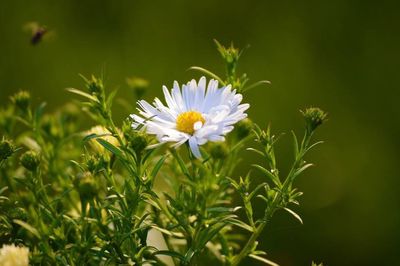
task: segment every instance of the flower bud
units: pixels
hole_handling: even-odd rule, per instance
[[[23,166],[28,170],[31,171],[35,171],[38,167],[40,163],[40,159],[38,154],[34,151],[27,151],[21,156],[20,161]]]
[[[305,119],[306,124],[306,128],[308,132],[312,132],[313,131],[324,122],[327,120],[327,114],[319,108],[311,107],[301,111]]]
[[[148,139],[146,135],[142,132],[140,132],[138,131],[137,133],[133,135],[130,141],[130,146],[138,153],[142,152],[147,146],[148,144]]]
[[[218,159],[222,160],[226,158],[229,154],[229,150],[225,142],[217,142],[213,143],[210,143],[209,152],[210,152],[210,156],[214,159]]]
[[[92,76],[91,80],[87,82],[87,87],[89,91],[92,95],[99,95],[97,96],[103,95],[104,91],[104,87],[103,83],[101,79],[97,79],[96,77]]]
[[[44,132],[45,132],[50,136],[54,138],[62,137],[61,136],[62,133],[61,130],[58,126],[54,117],[53,116],[45,115],[42,120],[41,125],[42,128]]]
[[[15,148],[11,141],[4,139],[0,142],[0,161],[7,159],[9,157],[14,153],[15,149]]]
[[[94,174],[107,167],[107,164],[103,156],[101,156],[95,155],[97,156],[91,155],[86,158],[86,165],[88,170],[93,174]]]
[[[276,194],[276,191],[272,189],[268,189],[270,190],[267,190],[267,199],[271,201],[275,198]]]
[[[20,91],[13,96],[11,97],[11,101],[23,112],[27,112],[29,107],[31,98],[29,92],[25,91]]]
[[[83,199],[90,200],[94,198],[98,193],[98,186],[94,177],[90,172],[85,172],[80,174],[79,174],[76,180],[76,183],[79,194],[82,200]]]
[[[253,123],[250,119],[246,118],[237,123],[235,127],[235,130],[237,138],[240,140],[248,136],[249,136],[253,129]]]
[[[126,81],[128,85],[133,91],[134,92],[137,99],[141,99],[142,97],[145,93],[149,85],[149,82],[146,80],[142,78],[136,77],[130,77],[126,79]]]
[[[11,245],[3,245],[1,249],[0,250],[0,265],[5,266],[28,266],[29,264],[29,249],[25,247],[18,247],[13,244]]]
[[[61,112],[61,116],[64,122],[65,121],[67,123],[73,123],[77,121],[80,115],[80,110],[76,105],[71,103],[68,103],[62,107]]]
[[[148,135],[143,132],[142,131],[133,129],[129,120],[125,121],[122,129],[124,136],[130,148],[132,148],[136,153],[140,153],[147,147],[149,143],[149,139]]]
[[[88,135],[94,134],[99,135],[105,135],[100,137],[98,137],[104,140],[117,147],[119,146],[119,142],[117,138],[113,136],[109,130],[102,126],[98,125],[98,126],[93,127],[85,133]],[[102,154],[106,154],[106,150],[96,139],[92,139],[88,141],[90,145],[97,153]]]
[[[249,176],[248,174],[244,179],[241,177],[240,176],[239,183],[239,192],[243,194],[248,193],[250,185],[250,181]]]
[[[235,68],[240,56],[240,50],[234,47],[232,43],[229,47],[226,48],[217,41],[215,40],[218,50],[225,61],[229,69],[230,68]]]

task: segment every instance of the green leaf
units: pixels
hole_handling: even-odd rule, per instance
[[[291,132],[293,137],[294,153],[296,159],[298,155],[298,149],[299,149],[297,137],[295,134],[296,133],[292,130]]]
[[[70,160],[70,164],[71,163],[76,166],[83,171],[85,171],[84,167],[79,164],[81,163],[78,163],[78,162],[74,160]]]
[[[145,199],[145,201],[154,207],[159,210],[163,210],[162,209],[157,202],[152,199],[148,196],[146,196]]]
[[[112,91],[108,96],[106,103],[107,103],[107,107],[111,108],[113,100],[118,91],[117,89],[116,89]]]
[[[264,196],[260,194],[256,196],[256,197],[261,199],[267,203],[270,201]]]
[[[263,153],[260,151],[256,149],[252,148],[248,148],[245,150],[254,152],[262,156],[265,156],[264,153]]]
[[[228,223],[235,225],[246,230],[250,232],[254,232],[253,227],[252,227],[244,222],[240,220],[233,218],[228,220]]]
[[[290,213],[292,215],[302,224],[303,224],[303,222],[301,218],[297,213],[292,210],[288,208],[284,207],[283,209]]]
[[[240,185],[233,179],[229,177],[224,177],[229,180],[233,187],[237,190],[239,190],[240,189]]]
[[[307,152],[316,146],[325,143],[323,141],[319,141],[311,145],[307,148],[305,152]]]
[[[253,164],[252,166],[264,173],[266,177],[270,179],[276,186],[280,187],[281,185],[279,178],[273,174],[268,170],[261,166],[256,164]]]
[[[152,170],[151,175],[154,178],[157,174],[161,168],[168,155],[165,155],[161,157]]]
[[[237,208],[221,207],[211,207],[206,209],[208,211],[206,212],[214,213],[212,212],[218,213],[222,213],[227,212],[231,213],[235,211],[236,209]]]
[[[47,104],[44,102],[42,103],[36,108],[34,116],[35,125],[37,126],[39,123],[40,119],[42,116],[44,109]]]
[[[259,190],[267,185],[267,183],[263,183],[259,184],[250,194],[249,193],[248,200],[251,200]]]
[[[219,233],[229,222],[225,222],[215,224],[214,225],[209,227],[205,230],[202,233],[198,240],[197,247],[199,250],[203,249],[207,242],[213,239],[215,235]]]
[[[303,166],[295,171],[292,177],[292,181],[293,180],[304,171],[310,167],[314,165],[310,163],[308,164],[307,164]]]
[[[182,261],[186,258],[185,257],[179,253],[173,251],[165,250],[159,250],[154,253],[154,255],[164,255],[172,257],[177,258]]]
[[[6,186],[0,189],[0,195],[3,194],[7,189],[8,191],[8,186]]]
[[[40,235],[37,229],[32,226],[29,224],[23,221],[16,219],[14,219],[13,222],[19,225],[25,229],[30,232],[38,238],[40,239]]]
[[[225,82],[219,77],[215,74],[208,70],[204,68],[196,66],[193,66],[188,69],[190,70],[196,70],[217,80],[221,85],[225,85]]]
[[[68,91],[75,94],[82,96],[88,99],[97,103],[100,103],[98,99],[95,97],[87,93],[77,89],[73,88],[67,88],[67,92]]]
[[[109,142],[103,139],[99,138],[97,138],[96,141],[100,143],[103,147],[111,152],[119,158],[121,159],[125,159],[124,158],[122,151]]]
[[[171,150],[170,150],[172,154],[177,161],[183,173],[191,179],[191,175],[190,175],[189,171],[184,162],[178,153],[173,147]]]
[[[279,266],[279,264],[273,262],[265,258],[254,254],[250,254],[249,257],[264,263],[268,265],[275,266]]]
[[[183,238],[184,237],[182,233],[178,232],[173,232],[169,230],[162,228],[159,227],[155,225],[153,225],[150,227],[164,234],[175,237],[179,238]]]
[[[256,82],[242,89],[241,92],[245,92],[256,87],[264,84],[269,84],[267,85],[271,84],[271,82],[267,80],[263,80]]]
[[[83,142],[86,142],[90,140],[106,136],[112,136],[112,134],[111,133],[107,133],[101,134],[91,133],[93,134],[90,134],[86,136],[83,138]]]

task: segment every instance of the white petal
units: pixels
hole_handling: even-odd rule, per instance
[[[195,96],[194,105],[195,110],[197,110],[201,112],[203,111],[202,106],[204,101],[206,84],[206,79],[205,77],[201,77],[198,84],[197,88],[195,92]]]
[[[205,138],[197,138],[197,142],[199,146],[204,145],[206,143],[207,143],[208,140]]]
[[[210,141],[217,142],[225,141],[225,137],[218,135],[212,135],[208,137]]]
[[[177,105],[175,101],[172,97],[167,87],[165,86],[163,86],[163,91],[167,105],[168,105],[168,107],[176,112],[180,111],[179,110],[177,107]]]
[[[192,152],[195,157],[199,159],[202,157],[200,151],[197,141],[195,137],[191,137],[190,139],[189,137],[189,145]]]
[[[230,112],[230,110],[229,106],[225,105],[220,105],[210,109],[209,113],[209,117],[213,123],[218,123],[220,122],[228,116]]]

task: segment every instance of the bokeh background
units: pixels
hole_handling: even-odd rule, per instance
[[[223,66],[213,43],[214,38],[225,44],[233,42],[240,47],[250,46],[245,52],[240,63],[240,70],[247,73],[252,80],[269,79],[273,85],[252,90],[246,96],[246,100],[251,104],[250,117],[262,125],[270,123],[275,131],[289,133],[291,128],[301,133],[303,125],[298,109],[310,106],[319,106],[330,113],[330,120],[316,135],[327,142],[307,157],[317,165],[299,180],[298,185],[305,194],[297,210],[303,217],[304,225],[300,225],[288,215],[279,212],[261,239],[262,248],[268,252],[269,258],[283,265],[310,265],[312,260],[330,265],[400,265],[400,178],[399,174],[400,126],[399,96],[400,44],[399,2],[349,0],[321,1],[218,1],[214,0],[192,1],[131,0],[39,1],[14,0],[0,2],[0,106],[4,105],[12,94],[20,89],[30,90],[36,101],[47,101],[49,111],[74,97],[65,91],[66,87],[82,87],[83,83],[77,73],[86,75],[103,73],[109,89],[119,88],[118,96],[134,100],[125,81],[126,77],[134,75],[146,78],[151,82],[147,100],[161,95],[161,84],[172,85],[173,80],[184,82],[200,74],[187,70],[189,66],[199,65],[223,75]],[[35,46],[30,45],[30,33],[22,30],[28,21],[36,21],[48,26],[51,31],[47,39]],[[283,168],[287,167],[291,159],[290,137],[288,133],[280,143],[278,155]],[[121,120],[129,114],[116,104],[115,118]],[[248,261],[246,265],[256,265],[254,261]]]

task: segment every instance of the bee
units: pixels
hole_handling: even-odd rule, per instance
[[[37,22],[29,22],[25,24],[24,29],[26,31],[32,32],[31,33],[30,43],[33,45],[37,45],[39,43],[46,37],[51,33],[46,26],[42,25]]]

